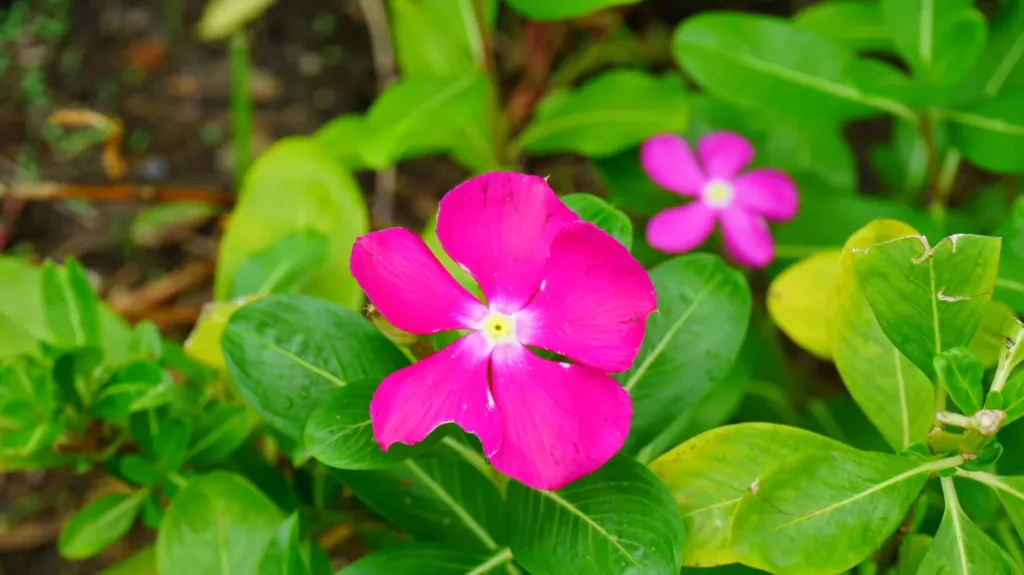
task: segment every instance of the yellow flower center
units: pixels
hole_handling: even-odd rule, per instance
[[[702,191],[702,196],[704,201],[708,206],[716,208],[723,208],[729,205],[733,197],[734,191],[731,185],[727,182],[719,180],[712,180],[705,185]]]
[[[497,312],[492,311],[482,322],[480,328],[482,332],[487,338],[493,342],[502,342],[515,336],[515,322],[513,318],[507,315]]]

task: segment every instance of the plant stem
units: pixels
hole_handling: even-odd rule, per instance
[[[1006,383],[1012,369],[1011,362],[1016,354],[1019,347],[1024,344],[1024,324],[1018,320],[1017,330],[1012,337],[1007,338],[1005,346],[995,373],[993,377],[990,393],[995,392],[1001,392]]]
[[[935,415],[935,420],[937,423],[949,425],[965,429],[972,427],[972,421],[970,417],[961,414],[945,411],[937,411]]]
[[[231,108],[236,192],[240,189],[243,178],[251,161],[251,143],[254,117],[253,106],[250,91],[250,67],[248,46],[243,30],[237,30],[231,37],[229,55]]]

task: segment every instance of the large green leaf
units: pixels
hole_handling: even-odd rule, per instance
[[[609,205],[602,199],[590,194],[577,193],[567,195],[560,198],[564,204],[579,216],[582,220],[591,222],[630,249],[632,248],[633,236],[633,228],[632,223],[624,213]]]
[[[335,475],[366,505],[417,539],[427,541],[455,541],[463,548],[497,551],[505,539],[505,520],[502,500],[496,486],[472,463],[463,457],[465,447],[460,445],[458,452],[446,445],[436,457],[411,459],[384,469],[368,471],[334,471]],[[444,442],[450,443],[455,440],[445,438]]]
[[[709,254],[692,254],[672,259],[652,269],[650,275],[658,294],[658,313],[649,316],[645,337],[633,367],[620,376],[626,390],[630,392],[633,402],[633,418],[624,453],[634,453],[643,448],[668,424],[690,408],[727,374],[737,356],[747,330],[750,314],[750,291],[742,274],[726,265],[719,257]]]
[[[258,418],[252,411],[241,406],[229,405],[219,405],[203,412],[199,417],[194,431],[191,437],[191,443],[186,454],[186,460],[193,465],[202,467],[220,462],[242,445],[258,422]]]
[[[959,470],[958,475],[986,485],[994,491],[1019,535],[1024,537],[1024,476],[1003,476],[982,472]]]
[[[813,31],[822,36],[841,43],[852,49],[879,52],[888,52],[892,50],[893,44],[879,3],[869,0],[831,0],[810,5],[794,16],[794,22],[799,26]]]
[[[962,509],[955,490],[952,478],[941,478],[944,495],[945,507],[942,521],[936,533],[932,547],[924,557],[917,572],[918,575],[947,575],[951,574],[966,575],[981,574],[1004,575],[1016,575],[1023,572],[1011,556],[969,519]]]
[[[452,575],[494,575],[504,572],[512,559],[511,553],[506,547],[494,553],[471,550],[438,544],[416,543],[386,549],[367,555],[341,570],[338,575]]]
[[[913,235],[891,239],[853,251],[853,261],[858,283],[870,304],[878,323],[894,346],[923,371],[934,379],[935,373],[933,358],[941,352],[956,347],[966,347],[974,337],[980,324],[982,311],[992,292],[997,271],[1000,243],[998,238],[960,234],[947,238],[932,248],[925,236]]]
[[[561,20],[583,16],[612,6],[636,3],[640,0],[562,0],[555,2],[548,0],[508,0],[508,4],[514,9],[530,19],[535,20]]]
[[[864,94],[846,79],[847,70],[855,58],[852,51],[811,31],[781,19],[758,15],[722,12],[700,14],[684,21],[676,30],[673,41],[673,52],[678,62],[705,89],[717,97],[740,105],[765,108],[800,116],[849,117],[883,110],[904,115],[911,113],[895,100]]]
[[[732,523],[732,549],[739,562],[781,575],[818,575],[822,573],[840,573],[857,565],[889,538],[903,520],[920,493],[930,473],[953,467],[962,461],[959,457],[923,463],[916,458],[845,449],[828,452],[820,451],[785,460],[757,477],[742,497]]]
[[[886,335],[875,316],[854,270],[853,253],[884,241],[916,233],[910,226],[891,220],[876,220],[851,236],[842,250],[839,272],[827,319],[833,359],[846,386],[857,403],[894,449],[901,450],[915,443],[924,441],[933,419],[932,399],[933,388],[927,376],[896,348]]]
[[[1019,0],[1009,0],[1001,3],[1001,9],[990,23],[988,39],[981,56],[963,82],[962,91],[967,98],[978,95],[995,96],[1004,92],[1019,92],[1024,86],[1024,31],[1024,3]]]
[[[280,237],[264,250],[248,257],[239,268],[230,292],[230,297],[240,297],[250,295],[261,296],[276,293],[286,293],[294,287],[300,287],[306,277],[321,267],[325,262],[327,251],[327,238],[324,234],[313,231],[304,231],[286,235]]]
[[[947,0],[940,2],[933,0],[883,0],[881,4],[893,41],[903,57],[909,64],[916,77],[930,84],[951,85],[963,78],[977,60],[984,46],[987,32],[984,16],[974,8],[972,0]]]
[[[668,131],[682,131],[689,117],[689,104],[682,79],[675,75],[652,76],[638,70],[616,69],[598,76],[575,90],[552,92],[538,105],[532,121],[518,137],[517,146],[532,154],[575,152],[585,156],[600,157],[611,155],[638,144],[651,135]]]
[[[259,567],[259,575],[311,575],[312,571],[303,556],[300,538],[300,525],[299,516],[296,512],[282,523],[275,536],[269,543],[262,557]]]
[[[954,403],[964,414],[970,415],[981,409],[984,402],[984,395],[982,380],[984,370],[981,362],[975,355],[965,348],[952,348],[936,356],[934,360],[934,365],[937,376],[937,383],[943,386]]]
[[[839,442],[798,428],[766,423],[744,423],[721,427],[704,433],[678,446],[655,460],[649,467],[669,489],[684,518],[686,536],[682,564],[690,566],[707,566],[725,564],[736,561],[729,547],[732,519],[744,494],[755,480],[776,463],[802,454],[850,449]]]
[[[766,306],[772,319],[784,333],[803,349],[823,359],[831,359],[831,348],[826,325],[820,320],[827,315],[829,301],[838,274],[840,250],[828,250],[811,255],[788,268],[774,279],[767,290]]]
[[[507,495],[510,518],[510,546],[517,560],[533,575],[552,575],[568,573],[584,573],[596,575],[614,575],[622,573],[646,573],[652,575],[677,575],[684,533],[682,519],[665,487],[645,468],[634,460],[619,455],[598,470],[557,491],[536,491],[516,482],[509,483]]]
[[[222,341],[227,367],[242,395],[268,421],[289,435],[299,438],[311,413],[334,391],[349,385],[373,388],[387,375],[409,363],[404,354],[372,327],[368,321],[349,310],[335,304],[306,296],[280,295],[266,297],[241,308],[232,315],[223,333]]]
[[[373,386],[362,386],[347,385],[329,395],[311,414],[305,428],[304,435],[305,444],[312,456],[328,466],[340,469],[374,469],[387,467],[402,459],[406,452],[401,444],[395,445],[387,452],[382,451],[374,439],[369,411],[369,405],[375,390]]]
[[[241,268],[249,258],[270,248],[283,237],[306,232],[319,233],[328,239],[324,264],[306,276],[303,293],[328,299],[354,309],[362,303],[362,293],[349,271],[349,257],[356,238],[369,230],[368,217],[362,195],[354,179],[310,138],[291,137],[277,142],[261,155],[246,174],[235,210],[221,245],[215,285],[215,299],[223,300],[229,297]]]
[[[220,471],[193,478],[175,497],[168,508],[157,535],[157,562],[160,573],[177,573],[184,569],[194,575],[226,575],[238,573],[257,573],[264,551],[285,518],[269,499],[243,477]]]
[[[101,497],[91,502],[72,516],[65,524],[61,532],[58,544],[60,552],[63,556],[72,559],[82,559],[95,555],[123,536],[131,527],[143,501],[149,494],[148,490],[143,490],[130,494],[112,494]]]
[[[991,171],[1013,173],[1024,173],[1024,107],[1020,107],[1020,98],[1015,94],[1006,94],[957,110],[948,110],[943,113],[949,123],[952,142],[960,149],[965,157],[978,166]]]

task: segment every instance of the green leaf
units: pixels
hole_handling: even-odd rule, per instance
[[[855,566],[878,548],[898,527],[917,498],[931,473],[953,467],[962,461],[959,457],[923,463],[914,458],[845,449],[831,452],[818,451],[787,459],[760,475],[743,495],[732,522],[733,551],[740,562],[777,574],[798,575],[842,572]],[[822,540],[834,543],[822,546]]]
[[[893,41],[916,77],[930,84],[951,85],[962,79],[976,62],[985,44],[987,30],[984,16],[973,8],[972,0],[947,0],[941,3],[930,0],[883,0],[881,4]]]
[[[946,477],[941,478],[945,502],[945,509],[941,523],[935,536],[933,545],[922,561],[917,573],[919,575],[957,574],[966,575],[978,573],[1016,575],[1022,572],[1011,556],[967,517],[958,501],[952,478]]]
[[[222,336],[222,344],[228,369],[242,394],[252,407],[272,424],[293,438],[300,438],[309,415],[333,392],[348,385],[375,387],[385,376],[408,364],[405,355],[371,326],[365,319],[343,307],[310,297],[291,295],[275,295],[258,300],[240,309],[232,315]]]
[[[1004,476],[994,475],[990,473],[960,470],[957,475],[976,481],[989,487],[994,491],[1019,535],[1024,537],[1024,476]]]
[[[652,76],[640,71],[628,69],[617,69],[602,74],[573,91],[556,91],[545,97],[538,106],[532,121],[519,136],[517,142],[518,147],[532,154],[575,152],[585,156],[598,157],[608,156],[637,145],[649,136],[662,132],[680,131],[685,127],[689,117],[689,104],[682,79],[675,75]]]
[[[1005,92],[1015,93],[1024,87],[1024,61],[1021,50],[1024,44],[1024,3],[1016,0],[1001,3],[1001,8],[996,16],[990,21],[988,39],[981,56],[963,83],[963,94],[968,98],[978,95],[995,96]]]
[[[322,150],[345,168],[354,170],[364,167],[362,160],[359,155],[359,149],[365,134],[364,117],[356,114],[343,114],[330,120],[321,126],[312,136],[315,142],[321,146]]]
[[[144,360],[140,360],[129,363],[117,370],[109,380],[103,384],[96,395],[90,411],[96,416],[111,422],[120,421],[133,412],[167,403],[172,399],[169,392],[173,390],[174,383],[170,376],[157,364]],[[147,401],[139,407],[135,403],[157,396],[157,401]]]
[[[633,367],[619,377],[633,400],[633,416],[630,434],[623,449],[623,453],[635,453],[651,441],[669,423],[690,408],[729,372],[746,334],[750,315],[750,291],[742,274],[726,265],[719,257],[709,254],[691,254],[669,260],[649,271],[658,295],[658,314],[652,314],[648,320],[645,337]]]
[[[49,260],[43,265],[42,280],[42,296],[47,322],[55,344],[63,349],[70,349],[100,344],[100,329],[98,299],[94,292],[84,269],[76,260],[69,258],[62,270]]]
[[[484,44],[473,0],[395,0],[390,3],[392,15],[392,31],[399,68],[403,77],[417,76],[449,77],[483,68]],[[485,1],[486,29],[493,28],[498,4],[496,0]]]
[[[454,548],[444,545],[424,543],[415,543],[385,549],[363,557],[340,571],[338,575],[394,575],[398,573],[405,575],[494,575],[505,572],[504,568],[511,563],[512,555],[508,549],[504,548],[492,554],[486,552]]]
[[[985,369],[991,368],[997,364],[1002,353],[1006,347],[1004,341],[1004,327],[1015,314],[1014,310],[1005,303],[993,299],[986,303],[982,311],[981,321],[977,332],[967,348],[978,357]]]
[[[509,5],[518,12],[532,20],[562,20],[584,16],[611,6],[625,5],[639,2],[639,0],[561,0],[557,2],[551,2],[547,0],[507,0]]]
[[[404,78],[390,85],[377,99],[365,116],[365,136],[360,149],[361,157],[368,167],[382,169],[395,163],[404,157],[412,150],[423,152],[444,149],[450,142],[448,137],[473,119],[476,107],[486,96],[487,80],[481,73],[473,73],[446,78],[426,77]]]
[[[1000,246],[999,238],[959,234],[948,238],[931,247],[924,236],[914,235],[888,240],[853,252],[853,261],[858,281],[882,329],[896,348],[930,377],[935,378],[933,358],[941,352],[956,347],[965,347],[971,342],[980,324],[982,310],[991,296],[997,271]]]
[[[198,25],[197,30],[199,37],[206,41],[223,40],[258,17],[273,4],[275,0],[212,0],[207,3],[202,17]]]
[[[460,547],[496,551],[505,540],[504,505],[496,486],[469,461],[454,455],[446,457],[420,458],[407,460],[382,470],[362,471],[333,471],[340,481],[371,509],[387,519],[416,539],[426,541],[449,541],[459,543]]]
[[[317,296],[357,310],[364,297],[349,270],[349,257],[356,238],[370,231],[368,217],[362,194],[354,179],[310,138],[291,137],[277,142],[261,155],[246,174],[235,210],[221,244],[215,286],[215,300],[224,300],[228,298],[244,263],[252,256],[265,251],[282,237],[303,233],[319,233],[327,238],[327,251],[323,266],[308,276],[301,293]]]
[[[302,548],[299,537],[300,533],[300,526],[299,517],[296,512],[282,523],[274,538],[270,540],[259,566],[258,575],[311,575],[312,571],[302,555]]]
[[[238,573],[256,573],[264,551],[269,543],[276,535],[284,517],[269,499],[244,478],[233,474],[218,471],[191,479],[172,501],[157,535],[157,561],[160,573],[178,573],[184,565],[194,575],[226,575]]]
[[[185,460],[194,466],[201,467],[213,465],[223,460],[244,443],[258,422],[256,415],[245,407],[229,405],[218,405],[200,415]]]
[[[69,559],[83,559],[95,555],[126,534],[134,522],[139,509],[144,499],[149,494],[148,490],[141,490],[131,494],[114,494],[101,497],[91,502],[72,516],[63,526],[58,543],[60,554]]]
[[[184,419],[168,419],[161,424],[158,434],[153,437],[153,447],[156,454],[156,461],[160,468],[168,472],[178,470],[187,456],[191,431],[191,421]]]
[[[1009,94],[982,101],[964,109],[943,111],[943,116],[949,123],[950,134],[953,144],[958,147],[966,158],[976,165],[987,170],[996,172],[1019,173],[1024,172],[1024,109],[1019,104],[1019,97],[1015,94]]]
[[[686,536],[682,564],[689,566],[710,566],[730,563],[736,560],[731,550],[730,533],[732,519],[744,494],[755,481],[773,465],[798,455],[816,452],[836,452],[851,448],[836,441],[798,428],[766,423],[741,423],[710,430],[676,447],[653,462],[649,468],[667,486],[684,518]]]
[[[221,343],[223,332],[231,315],[238,309],[247,303],[258,298],[251,296],[247,298],[238,298],[223,302],[211,302],[205,305],[195,326],[184,343],[183,348],[186,355],[193,360],[218,369],[222,371],[226,369]]]
[[[632,249],[633,235],[633,228],[632,223],[626,215],[596,196],[584,193],[568,194],[560,198],[565,205],[574,212],[583,220],[591,222],[617,240],[629,249]]]
[[[839,270],[827,319],[834,362],[844,383],[857,403],[894,449],[901,450],[926,439],[934,415],[932,407],[933,387],[927,376],[896,348],[886,335],[875,316],[854,270],[853,253],[881,242],[915,233],[913,229],[902,223],[890,220],[877,220],[853,234],[843,248]]]
[[[304,231],[279,237],[267,248],[246,258],[239,268],[230,292],[230,297],[239,297],[252,294],[258,296],[280,293],[287,293],[309,275],[319,269],[325,262],[328,246],[327,238],[324,234],[313,231]]]
[[[533,575],[575,573],[602,574],[639,573],[677,575],[683,539],[683,520],[664,485],[642,465],[629,458],[617,456],[596,471],[557,491],[541,491],[528,488],[517,482],[510,482],[507,493],[510,522],[510,546],[517,561]]]
[[[822,359],[831,360],[831,350],[827,328],[822,318],[827,317],[829,298],[838,275],[840,255],[839,250],[829,250],[814,254],[791,266],[773,280],[768,289],[766,305],[771,318],[785,334],[803,349]]]
[[[881,110],[905,116],[912,113],[895,100],[865,94],[852,85],[846,76],[854,57],[851,51],[804,28],[777,18],[757,15],[721,12],[699,14],[684,21],[675,31],[672,50],[677,61],[702,87],[714,96],[741,106],[768,108],[796,116],[821,116],[835,118],[865,115]]]
[[[402,445],[395,445],[387,452],[382,451],[374,439],[369,410],[369,405],[375,391],[375,387],[347,385],[329,395],[312,413],[306,423],[304,441],[312,456],[330,467],[355,470],[384,468],[403,459],[407,452]]]
[[[982,385],[983,367],[980,360],[967,349],[958,347],[947,350],[934,358],[934,367],[938,377],[938,382],[943,386],[954,403],[964,414],[970,415],[981,409],[984,402],[984,394]]]
[[[811,5],[794,16],[794,23],[801,27],[812,31],[823,37],[841,43],[851,49],[876,52],[890,52],[893,48],[893,43],[879,3],[871,1],[855,0],[831,0]]]

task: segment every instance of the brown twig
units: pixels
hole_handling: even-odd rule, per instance
[[[505,113],[509,128],[513,133],[520,128],[530,114],[534,106],[543,93],[550,71],[552,54],[548,47],[549,37],[549,28],[547,24],[542,22],[528,22],[525,29],[525,36],[526,60],[523,74],[513,91],[506,106]]]
[[[0,198],[11,197],[26,201],[41,201],[71,199],[84,199],[96,201],[133,201],[154,202],[197,201],[226,206],[232,205],[235,200],[234,196],[211,190],[170,187],[159,188],[143,185],[80,185],[55,182],[0,182]]]
[[[368,29],[371,45],[371,54],[377,82],[378,92],[383,92],[394,81],[396,74],[396,67],[394,51],[390,36],[388,19],[382,0],[360,0],[360,4]],[[392,223],[395,201],[395,192],[397,180],[397,167],[391,166],[376,173],[373,205],[371,209],[371,217],[377,227],[386,227]]]
[[[213,261],[201,260],[187,264],[135,290],[109,294],[108,301],[115,311],[129,319],[139,319],[143,317],[153,320],[153,308],[168,301],[183,291],[199,285],[213,274],[215,267]],[[179,309],[172,317],[183,317]],[[198,317],[198,308],[195,308],[195,316]]]

